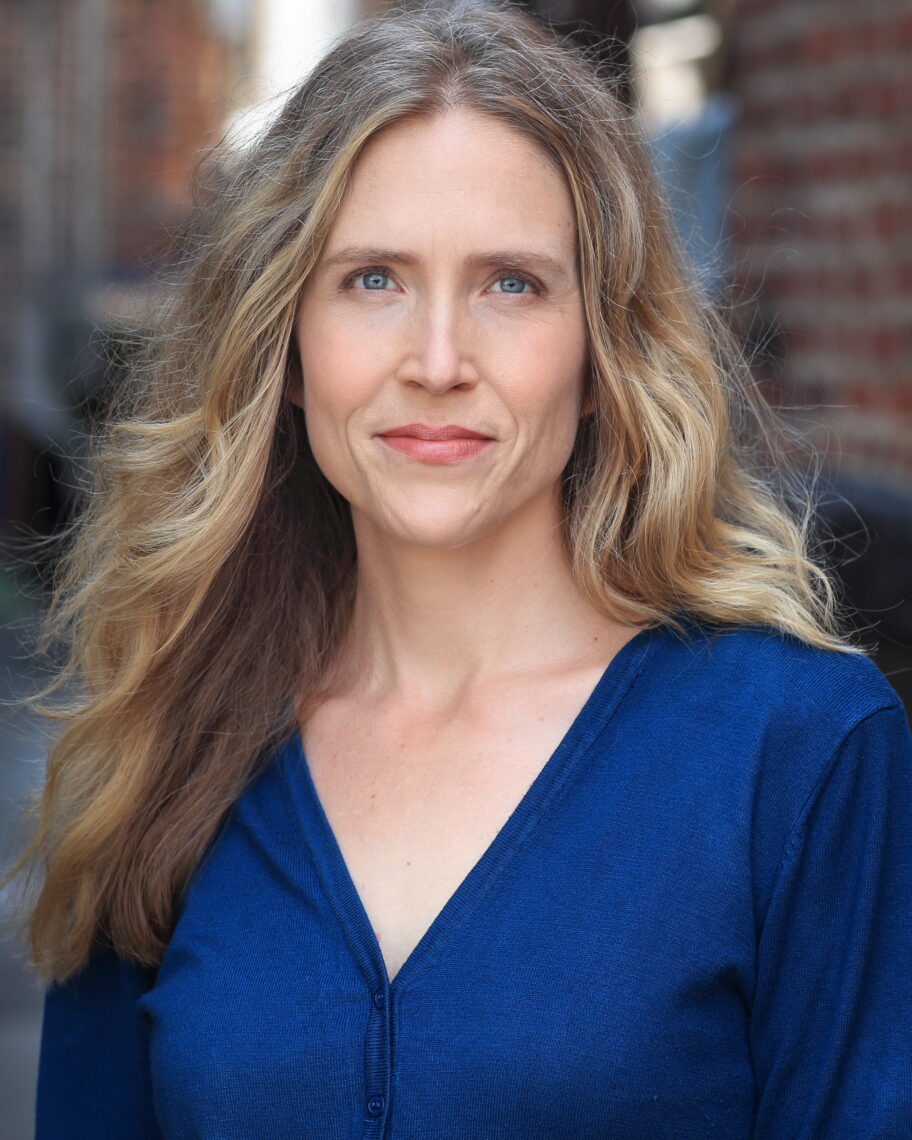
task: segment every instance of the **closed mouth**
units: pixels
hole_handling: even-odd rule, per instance
[[[493,438],[483,433],[457,425],[447,425],[437,428],[422,424],[410,424],[390,429],[379,434],[383,436],[390,436],[411,437],[431,441],[442,441],[458,439],[469,439],[484,440]]]

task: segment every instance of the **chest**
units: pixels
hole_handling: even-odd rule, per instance
[[[486,859],[429,940],[421,932],[454,884],[439,887],[430,901],[415,890],[425,917],[411,924],[407,877],[422,865],[452,870],[452,845],[487,842],[497,818],[480,828],[478,806],[489,813],[512,760],[530,761],[512,794],[516,798],[575,711],[568,700],[562,720],[550,720],[560,689],[460,719],[442,717],[426,740],[416,718],[380,718],[350,707],[335,721],[327,714],[307,725],[315,777],[381,938],[375,940],[304,771],[297,737],[244,795],[194,881],[144,1011],[150,1016],[150,1067],[164,1134],[216,1139],[229,1135],[318,1135],[325,1140],[397,1136],[498,1137],[653,1140],[750,1135],[755,1096],[747,1019],[756,955],[754,871],[745,846],[756,808],[746,720],[675,711],[675,738],[666,731],[673,693],[665,675],[631,693],[616,675],[538,784],[533,809],[510,816],[495,859]],[[384,942],[394,988],[386,990],[380,947]],[[782,841],[769,846],[775,870]]]
[[[301,734],[312,782],[380,947],[391,981],[453,894],[502,829],[561,742],[602,671],[598,667],[510,701],[451,718],[418,719],[395,713],[366,715],[345,702],[327,703],[310,716]]]

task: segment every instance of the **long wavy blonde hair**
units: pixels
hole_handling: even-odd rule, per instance
[[[33,968],[44,981],[63,980],[83,966],[97,942],[146,967],[160,963],[189,879],[235,800],[321,688],[350,616],[356,581],[356,551],[348,504],[323,477],[310,451],[301,410],[287,396],[288,385],[299,375],[292,331],[301,288],[317,259],[360,151],[370,137],[406,116],[435,116],[459,106],[499,118],[536,141],[565,174],[575,208],[595,410],[583,420],[563,479],[564,537],[577,584],[598,612],[630,625],[680,624],[681,615],[722,627],[765,623],[817,647],[860,654],[837,629],[839,605],[829,573],[809,556],[810,495],[789,475],[776,438],[782,426],[759,397],[727,324],[693,284],[653,181],[645,143],[598,62],[535,19],[505,4],[452,6],[430,3],[361,22],[338,40],[251,149],[221,161],[183,236],[180,281],[94,443],[91,493],[68,531],[38,650],[63,646],[62,663],[34,705],[63,724],[49,755],[45,785],[25,811],[36,826],[6,882],[25,872],[20,920]],[[43,877],[36,897],[27,896],[36,871]]]

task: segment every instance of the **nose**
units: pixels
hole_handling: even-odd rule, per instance
[[[442,393],[453,387],[470,386],[477,382],[478,374],[467,353],[471,340],[468,316],[454,297],[441,296],[422,307],[410,322],[411,340],[399,372],[399,378],[405,383],[417,384],[436,394]]]

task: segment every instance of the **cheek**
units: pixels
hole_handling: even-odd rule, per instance
[[[515,420],[519,447],[517,453],[518,461],[529,477],[549,482],[564,468],[572,452],[579,428],[579,397],[575,378],[564,369],[547,374],[540,372],[526,377],[526,383],[513,388],[507,398]]]
[[[529,390],[537,394],[537,402],[546,405],[556,402],[565,405],[581,387],[588,357],[585,325],[580,315],[565,313],[557,321],[538,324],[530,321],[522,331],[523,335],[513,340],[509,359],[505,363],[510,371],[525,377],[525,383]]]
[[[553,340],[542,343],[537,351],[524,352],[521,359],[511,371],[517,380],[514,389],[517,412],[525,411],[531,418],[554,417],[556,421],[575,418],[577,401],[581,400],[586,359],[580,352],[579,346],[569,340],[564,344],[556,344]]]
[[[348,501],[357,500],[361,483],[357,458],[351,452],[349,428],[353,423],[357,435],[359,413],[370,406],[375,394],[376,360],[372,371],[363,351],[357,350],[358,338],[341,334],[337,326],[331,330],[311,320],[307,325],[307,336],[301,335],[298,342],[303,381],[302,390],[307,436],[316,463],[330,484]]]
[[[525,437],[527,459],[550,472],[563,467],[573,448],[579,427],[587,362],[583,344],[576,338],[570,336],[563,338],[543,338],[534,351],[525,350],[508,371],[510,377],[509,394],[504,390],[504,397],[516,421],[520,438]]]
[[[357,347],[357,338],[341,336],[319,336],[319,330],[311,330],[306,340],[300,343],[300,354],[303,385],[308,413],[316,421],[326,416],[337,422],[368,402],[372,394],[373,374],[370,367],[370,361]]]

